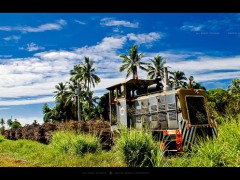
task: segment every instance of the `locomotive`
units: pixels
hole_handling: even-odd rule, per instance
[[[126,126],[128,128],[134,128],[139,130],[146,129],[150,130],[153,134],[161,143],[161,150],[181,152],[185,151],[191,147],[191,144],[195,143],[199,136],[204,138],[209,137],[217,137],[217,128],[216,123],[210,116],[207,105],[207,95],[205,90],[201,89],[194,89],[194,87],[173,89],[169,86],[168,73],[167,67],[164,67],[164,86],[155,80],[137,79],[132,79],[106,88],[109,92],[110,113],[109,114],[112,127],[113,128],[119,127],[112,122],[116,122],[122,126]]]

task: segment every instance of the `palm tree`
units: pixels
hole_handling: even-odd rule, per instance
[[[171,75],[173,75],[169,77],[172,87],[175,85],[175,89],[179,88],[181,86],[179,85],[184,86],[184,81],[182,80],[187,80],[186,76],[185,78],[185,73],[181,71],[173,71],[175,72],[170,72]]]
[[[125,55],[126,54],[122,54],[119,56],[123,59],[122,62],[123,63],[119,70],[121,72],[125,70],[127,70],[127,73],[126,78],[128,78],[130,74],[133,74],[133,79],[138,79],[137,68],[138,67],[143,70],[147,71],[147,69],[142,65],[148,65],[148,63],[140,62],[141,58],[143,57],[144,53],[142,53],[138,54],[137,45],[133,45],[130,50],[129,52],[129,56]]]
[[[93,68],[94,61],[90,61],[89,57],[85,57],[85,62],[80,62],[80,64],[75,66],[74,65],[74,69],[70,71],[71,76],[72,74],[71,80],[77,80],[79,84],[81,82],[82,82],[84,83],[84,87],[89,91],[91,86],[95,87],[95,84],[98,84],[100,82],[100,78],[95,74],[94,75],[95,70],[94,66]]]
[[[83,82],[84,84],[83,88],[84,88],[87,90],[86,95],[87,93],[87,97],[85,98],[88,103],[88,107],[89,109],[92,107],[90,107],[92,99],[92,94],[91,96],[90,89],[92,85],[94,88],[96,83],[97,85],[100,81],[100,77],[98,77],[95,73],[94,75],[95,70],[94,66],[93,68],[94,61],[90,61],[89,57],[85,57],[84,62],[80,62],[79,65],[75,65],[73,70],[70,71],[71,76],[70,80],[75,81],[76,81],[78,86],[80,86],[80,83]],[[80,120],[81,113],[80,106],[81,108],[80,102],[80,98],[78,98],[78,114]],[[79,91],[83,90],[79,88]]]
[[[164,69],[163,71],[164,66],[166,63],[165,59],[164,61],[163,58],[159,55],[155,57],[153,58],[155,59],[151,59],[152,64],[149,64],[148,67],[148,78],[151,79],[155,79],[159,78],[161,80],[163,79]]]
[[[12,119],[8,119],[7,121],[7,125],[10,127],[11,127],[13,123]]]
[[[59,84],[54,87],[58,90],[55,91],[53,92],[57,94],[55,96],[57,100],[63,101],[65,97],[67,90],[66,82],[65,85],[63,82],[59,82],[61,83],[57,83]]]
[[[4,126],[5,122],[6,121],[2,118],[1,117],[0,123],[2,127]]]
[[[77,85],[77,81],[71,81],[70,79],[70,82],[67,82],[68,86],[68,91],[67,89],[66,96],[65,107],[71,111],[74,119],[77,117],[77,100],[76,96],[75,91],[76,90],[78,86]]]
[[[59,118],[55,119],[61,121],[62,121],[67,119],[66,114],[67,114],[67,110],[65,106],[66,97],[67,93],[67,86],[65,82],[65,84],[61,82],[59,83],[55,86],[56,90],[56,91],[53,92],[57,94],[55,95],[56,99],[56,104],[57,102],[56,106],[57,114]]]

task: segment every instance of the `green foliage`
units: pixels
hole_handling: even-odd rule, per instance
[[[4,126],[5,122],[6,121],[2,118],[1,117],[0,123],[2,127]]]
[[[240,160],[240,140],[239,142],[240,136],[240,125],[237,123],[240,119],[240,115],[239,117],[234,119],[230,117],[226,120],[222,121],[222,124],[218,126],[218,131],[219,135],[217,138],[205,140],[199,140],[197,144],[193,145],[191,152],[186,153],[183,157],[175,159],[171,162],[171,166],[184,167],[234,167],[239,166]]]
[[[29,140],[18,140],[16,141],[5,139],[0,135],[0,152],[5,154],[16,159],[24,160],[32,164],[37,167],[118,167],[125,166],[120,157],[116,151],[110,151],[108,152],[100,150],[94,153],[86,153],[81,156],[78,154],[67,152],[69,153],[64,153],[60,151],[51,145],[46,145],[35,141]]]
[[[187,80],[186,76],[185,78],[185,73],[181,71],[172,71],[174,72],[170,72],[170,76],[169,78],[171,86],[175,88],[176,89],[178,89],[180,87],[184,87],[186,82],[183,80]]]
[[[229,95],[227,91],[220,88],[216,88],[218,89],[212,89],[208,90],[208,101],[213,103],[211,105],[217,112],[217,113],[221,115],[226,114],[226,108],[229,102]]]
[[[96,137],[89,134],[88,135],[82,134],[77,134],[73,132],[67,131],[65,132],[55,132],[53,135],[51,145],[53,147],[61,152],[66,153],[72,153],[76,155],[81,155],[81,156],[86,153],[94,153],[100,150],[101,149],[100,140],[100,139]]]
[[[126,129],[121,129],[121,134],[120,138],[117,139],[117,143],[116,143],[118,147],[120,152],[121,152],[124,160],[128,167],[152,167],[153,163],[152,159],[153,157],[153,153],[155,149],[155,145],[151,134],[147,132],[134,130],[129,131]]]
[[[21,123],[16,119],[15,119],[11,125],[11,129],[14,129],[22,127]]]
[[[231,81],[233,82],[229,85],[227,90],[231,93],[240,94],[240,79],[235,79]]]
[[[0,134],[0,143],[5,140],[5,137],[4,136]]]
[[[133,74],[133,79],[136,79],[138,76],[137,69],[138,67],[143,70],[147,71],[147,69],[142,65],[148,65],[148,63],[142,62],[140,62],[144,54],[145,53],[142,53],[138,54],[138,52],[137,45],[133,45],[130,49],[128,56],[125,54],[121,54],[120,56],[122,59],[122,64],[120,68],[119,69],[120,72],[127,70],[126,78],[128,78],[130,74]]]
[[[43,121],[46,122],[51,122],[52,120],[52,114],[51,109],[47,103],[44,103],[42,110],[43,110],[43,116],[44,114],[43,119]]]
[[[0,127],[0,131],[4,131],[5,130],[5,126],[1,126],[3,127]]]
[[[89,57],[85,57],[83,62],[80,62],[77,66],[76,64],[70,72],[71,77],[69,82],[64,83],[62,82],[58,83],[55,87],[56,90],[54,91],[55,95],[55,101],[56,103],[51,110],[45,102],[43,109],[44,119],[43,117],[44,122],[59,121],[65,121],[77,119],[77,112],[79,107],[80,114],[84,116],[84,120],[87,120],[96,117],[96,108],[93,103],[93,91],[90,91],[91,87],[95,87],[96,84],[100,83],[101,79],[95,74],[96,69],[94,67],[94,61],[90,60]],[[77,106],[77,98],[75,92],[76,88],[80,88],[80,93],[78,94],[80,101],[80,107]]]
[[[227,90],[224,90],[220,88],[215,89],[211,89],[207,91],[209,104],[209,109],[211,114],[216,118],[217,118],[220,116],[224,116],[226,117],[230,115],[232,116],[236,116],[239,114],[240,110],[240,89],[239,91],[240,83],[240,79],[235,79],[231,82],[233,83],[229,85]]]
[[[7,125],[10,127],[11,127],[13,123],[12,119],[8,119],[7,121]]]
[[[109,113],[108,115],[109,107],[109,93],[105,93],[100,99],[100,100],[97,106],[97,111],[100,115],[100,118],[104,120],[109,120]]]
[[[158,79],[160,81],[163,79],[164,75],[164,65],[166,64],[166,60],[165,60],[159,55],[155,57],[153,58],[155,59],[151,59],[152,64],[149,64],[148,67],[148,78],[151,79]]]

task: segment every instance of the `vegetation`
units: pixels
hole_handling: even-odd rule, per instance
[[[118,138],[116,143],[120,152],[121,152],[123,158],[125,163],[130,167],[151,167],[154,165],[152,159],[154,159],[154,153],[157,149],[155,144],[153,138],[150,133],[144,131],[140,131],[134,130],[129,131],[126,129],[122,129],[120,138]]]
[[[88,120],[94,118],[96,118],[96,114],[97,110],[94,103],[95,98],[93,96],[93,91],[91,91],[91,87],[93,87],[101,81],[99,77],[94,73],[96,69],[94,67],[94,61],[89,60],[89,57],[85,57],[84,62],[80,62],[79,64],[74,66],[70,72],[71,78],[70,76],[69,82],[64,82],[66,83],[60,82],[55,86],[56,90],[54,91],[55,95],[55,99],[56,105],[52,108],[49,107],[48,104],[44,104],[43,109],[44,119],[43,117],[44,122],[61,121],[59,122],[73,120],[77,120],[77,104],[78,104],[77,100],[76,95],[80,95],[79,101],[80,107],[78,108],[82,110],[81,114],[84,118],[84,120]]]
[[[152,64],[149,64],[148,67],[147,72],[148,70],[148,78],[151,79],[159,79],[160,82],[163,79],[164,75],[164,65],[166,64],[166,60],[165,60],[159,55],[155,57],[153,58],[155,59],[151,59]]]
[[[223,118],[226,119],[226,117],[230,116],[231,117],[236,118],[239,116],[240,108],[240,85],[237,83],[235,82],[240,82],[239,79],[234,79],[230,85],[229,85],[227,90],[226,90],[219,88],[215,89],[211,89],[207,91],[208,95],[209,107],[210,112],[213,117],[219,120]]]
[[[219,137],[207,140],[199,139],[197,144],[192,145],[192,150],[181,155],[177,154],[170,157],[164,157],[162,152],[150,133],[146,131],[142,131],[121,129],[121,135],[116,138],[116,145],[109,151],[102,150],[99,137],[83,134],[77,134],[71,131],[59,131],[54,133],[50,145],[46,145],[30,140],[20,140],[14,141],[6,139],[0,134],[0,159],[5,159],[10,162],[14,159],[20,159],[25,162],[21,166],[42,166],[55,167],[59,166],[102,167],[110,166],[123,167],[160,167],[164,166],[175,167],[224,167],[228,166],[235,167],[240,165],[240,157],[239,153],[240,149],[240,127],[239,123],[240,119],[240,79],[234,79],[226,90],[220,88],[207,90],[208,100],[208,108],[211,118],[217,119]],[[73,119],[77,120],[77,105],[76,90],[80,95],[80,106],[82,110],[82,114],[85,120],[100,118],[104,120],[108,120],[109,97],[107,93],[102,96],[97,104],[91,88],[100,82],[100,78],[95,74],[94,61],[90,61],[89,57],[85,57],[84,61],[74,66],[70,73],[71,77],[67,83],[60,82],[55,87],[55,100],[56,104],[51,108],[45,103],[43,107],[44,118],[44,122],[61,121],[67,121]],[[159,55],[151,59],[152,64],[141,62],[140,61],[145,53],[138,54],[137,45],[133,45],[128,55],[123,54],[119,56],[123,59],[120,69],[121,72],[127,70],[126,79],[132,73],[134,80],[138,78],[137,68],[148,71],[148,78],[157,80],[158,84],[163,78],[163,67],[167,62]],[[176,89],[182,87],[184,88],[189,87],[206,89],[198,83],[191,80],[187,85],[186,80],[185,73],[181,71],[170,72],[170,80],[172,87]],[[21,127],[20,123],[16,118],[13,122],[10,118],[6,122],[3,118],[0,120],[1,130],[5,129],[4,123],[12,129]],[[33,124],[38,125],[36,119]]]
[[[147,69],[143,66],[148,64],[144,62],[140,62],[141,58],[143,57],[144,53],[142,53],[138,54],[138,52],[137,45],[133,45],[130,50],[128,56],[125,54],[121,54],[120,56],[122,59],[122,63],[123,63],[119,70],[121,72],[125,70],[127,70],[127,73],[126,78],[128,78],[130,74],[133,74],[133,79],[138,79],[138,75],[137,70],[138,67],[143,70],[147,71]]]
[[[76,155],[80,155],[81,156],[86,153],[95,153],[101,149],[100,139],[98,137],[90,135],[81,134],[77,134],[74,132],[69,131],[67,132],[55,132],[53,135],[51,145],[56,149],[63,153],[72,153]]]
[[[5,121],[2,117],[0,121],[1,126],[0,130],[5,130],[5,125],[4,127]]]
[[[173,71],[175,72],[170,72],[170,76],[169,79],[172,87],[174,87],[176,89],[180,87],[184,87],[186,84],[185,85],[184,80],[187,80],[186,76],[185,78],[185,73],[181,71]]]
[[[64,153],[61,151],[59,151],[59,147],[54,145],[45,145],[41,143],[35,141],[29,140],[19,140],[15,141],[6,139],[0,134],[0,150],[1,154],[0,155],[4,155],[5,161],[3,162],[4,166],[10,167],[14,165],[9,157],[13,158],[19,161],[20,160],[26,163],[22,164],[17,163],[17,166],[25,167],[29,166],[38,167],[120,167],[125,165],[119,157],[118,152],[112,150],[108,152],[101,150],[95,152],[94,154],[86,152],[81,156],[78,154],[72,153],[72,151],[68,151]]]

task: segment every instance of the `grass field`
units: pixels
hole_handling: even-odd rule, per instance
[[[0,166],[5,167],[127,167],[131,166],[136,167],[140,166],[145,167],[218,167],[239,167],[240,161],[240,126],[238,123],[240,120],[238,115],[238,119],[234,119],[230,117],[222,120],[221,125],[218,126],[219,135],[216,139],[204,141],[199,140],[199,142],[192,146],[192,151],[186,152],[182,155],[176,155],[163,157],[160,151],[156,149],[150,135],[145,132],[140,133],[133,130],[128,135],[125,131],[117,140],[117,144],[109,151],[101,150],[98,138],[88,135],[77,135],[71,132],[58,132],[53,135],[53,141],[48,145],[42,144],[38,142],[29,140],[19,140],[15,141],[6,139],[2,136],[0,136]]]

